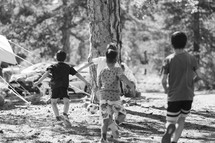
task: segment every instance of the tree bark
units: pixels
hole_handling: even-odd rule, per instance
[[[104,56],[105,54],[106,49],[107,45],[111,42],[113,42],[117,43],[118,49],[119,50],[120,50],[121,38],[121,33],[120,14],[120,0],[88,0],[89,15],[90,23],[90,53],[93,57]]]
[[[94,58],[100,56],[104,56],[105,54],[107,45],[111,42],[113,42],[117,44],[117,46],[119,54],[119,59],[121,63],[121,56],[120,58],[121,52],[121,33],[120,12],[120,0],[88,0],[88,9],[90,22],[89,27],[90,25],[90,49],[88,59],[88,61],[91,61],[93,57]],[[95,97],[97,89],[97,74],[99,74],[100,73],[96,73],[96,66],[94,65],[90,67],[90,71],[92,88],[92,101],[95,101]]]
[[[73,18],[72,13],[69,7],[68,6],[68,0],[63,0],[63,19],[64,21],[62,27],[60,28],[62,32],[62,38],[61,40],[63,47],[62,49],[67,53],[70,53],[70,34],[71,28],[72,22],[71,24],[72,18]],[[67,61],[70,61],[70,55],[67,56]]]
[[[194,19],[194,24],[193,31],[194,35],[193,50],[194,54],[198,61],[199,63],[200,56],[199,58],[200,50],[199,52],[200,48],[200,30],[199,19],[200,17],[199,6],[198,4],[197,13],[196,11],[193,15]]]

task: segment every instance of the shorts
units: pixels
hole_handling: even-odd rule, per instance
[[[120,92],[118,91],[98,91],[97,94],[99,94],[101,100],[103,100],[110,101],[108,100],[113,101],[120,101]]]
[[[126,111],[121,103],[121,101],[120,100],[116,101],[102,100],[100,102],[100,110],[101,120],[103,121],[105,119],[112,118],[117,119],[120,114],[122,114],[126,115]]]
[[[63,87],[60,87],[52,89],[52,93],[51,98],[54,99],[60,98],[61,99],[65,98],[69,98],[68,93],[68,92],[67,88]]]
[[[194,101],[170,101],[172,102],[168,102],[167,112],[167,116],[166,120],[169,121],[177,122],[177,121],[180,116],[183,117],[187,117],[190,112],[192,106],[192,102]]]

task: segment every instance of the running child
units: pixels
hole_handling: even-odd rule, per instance
[[[125,76],[121,67],[116,67],[115,65],[117,61],[118,54],[117,51],[109,48],[107,48],[106,55],[106,59],[107,67],[106,67],[99,73],[98,82],[98,91],[100,95],[100,104],[101,124],[101,138],[100,142],[103,143],[107,142],[107,132],[109,127],[114,128],[114,126],[117,127],[116,123],[119,123],[119,118],[125,117],[126,112],[121,103],[120,98],[120,80],[121,80],[131,87],[134,93],[135,88],[133,83]],[[116,128],[115,133],[113,133],[117,139],[118,135],[119,136],[118,128]],[[108,47],[113,45],[109,44]]]
[[[91,66],[91,67],[94,71],[94,73],[90,73],[92,77],[93,81],[92,82],[92,89],[91,102],[95,103],[99,103],[99,97],[100,99],[99,95],[96,94],[98,90],[98,86],[97,81],[99,74],[107,65],[106,61],[106,57],[104,56],[100,56],[96,58],[92,58],[91,56],[93,55],[90,54],[88,59],[88,63],[87,63],[78,69],[77,70],[78,72],[90,66]],[[110,44],[112,45],[108,46],[106,50],[110,49],[117,50],[116,48],[117,47],[113,45],[115,44]],[[119,65],[117,62],[116,65],[117,66],[119,67]]]
[[[89,58],[89,62],[81,67],[77,70],[78,72],[90,66],[95,65],[96,67],[96,75],[93,76],[95,77],[93,77],[95,81],[92,91],[92,99],[91,99],[93,103],[98,103],[99,101],[99,95],[96,95],[96,93],[98,89],[97,80],[100,72],[106,67],[107,67],[106,58],[105,56],[100,56],[96,58],[91,58],[92,55],[90,55]],[[127,78],[131,81],[132,81],[135,86],[137,85],[137,83],[136,79],[133,74],[131,74],[132,72],[128,69],[130,68],[126,68],[126,69],[125,68],[127,66],[123,63],[122,62],[120,66],[118,62],[116,62],[115,66],[118,67],[122,66],[123,71]],[[114,43],[110,43],[109,46],[107,46],[106,50],[110,49],[118,51],[117,50],[117,48],[115,44]],[[125,70],[126,70],[125,72],[124,70]],[[123,88],[122,86],[121,88]],[[123,92],[122,90],[121,92]],[[123,68],[124,67],[124,69]]]
[[[163,87],[165,91],[168,95],[168,102],[166,122],[166,130],[162,138],[161,143],[177,143],[181,135],[184,128],[185,120],[187,116],[190,112],[194,96],[194,82],[199,80],[201,75],[198,69],[197,61],[194,56],[192,56],[184,50],[187,42],[187,36],[182,32],[176,32],[172,34],[171,41],[174,51],[174,53],[170,55],[165,59],[165,63],[163,67],[164,71],[162,82]]]
[[[66,53],[63,51],[59,50],[56,54],[55,58],[56,56],[57,63],[52,65],[49,67],[48,67],[46,71],[38,81],[34,83],[34,86],[36,86],[42,82],[50,73],[51,75],[51,79],[50,84],[52,92],[51,98],[51,102],[52,108],[56,117],[57,121],[60,121],[61,119],[57,105],[58,98],[59,99],[63,99],[64,104],[63,115],[65,117],[68,119],[69,104],[70,104],[69,99],[68,92],[67,92],[69,84],[69,74],[74,75],[75,75],[80,79],[85,82],[89,87],[90,85],[74,68],[65,63],[64,62],[66,58]]]

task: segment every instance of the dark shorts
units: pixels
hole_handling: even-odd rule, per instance
[[[167,121],[177,121],[177,120],[179,116],[186,117],[190,112],[192,106],[192,102],[194,101],[176,101],[172,102],[168,102],[167,113]]]
[[[54,99],[60,98],[61,99],[65,98],[69,98],[67,88],[63,87],[60,87],[52,89],[52,93],[51,98]]]

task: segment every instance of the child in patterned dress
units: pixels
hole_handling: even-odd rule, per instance
[[[120,80],[124,82],[131,87],[132,90],[135,90],[134,84],[125,76],[121,67],[116,67],[115,65],[117,61],[118,54],[116,50],[110,49],[107,48],[106,57],[107,67],[104,68],[100,73],[98,79],[98,85],[100,97],[100,111],[102,123],[101,124],[101,138],[100,143],[104,143],[108,140],[106,138],[107,134],[108,128],[112,126],[112,128],[116,127],[115,133],[115,137],[118,137],[118,129],[116,124],[118,120],[119,115],[124,115],[124,118],[126,113],[126,112],[122,105],[121,101],[120,100]],[[111,44],[107,45],[110,46],[114,46]]]

